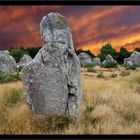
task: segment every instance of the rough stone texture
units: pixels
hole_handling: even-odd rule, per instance
[[[131,61],[133,64],[140,65],[140,53],[136,51],[134,51],[129,58],[125,58],[124,60],[124,64],[128,63],[127,62],[127,61]]]
[[[105,65],[110,62],[116,62],[117,64],[117,61],[113,59],[114,58],[110,55],[108,55],[104,58],[106,59],[101,63],[104,65]]]
[[[40,33],[42,38],[44,42],[44,46],[40,50],[32,61],[25,66],[22,71],[22,77],[24,85],[26,101],[29,107],[36,113],[42,114],[46,114],[50,116],[65,116],[69,115],[73,118],[76,119],[79,113],[82,96],[80,82],[80,62],[74,50],[73,42],[71,32],[66,18],[58,13],[50,13],[41,20],[40,27]]]
[[[97,65],[100,65],[101,63],[101,62],[100,58],[96,57],[94,58],[93,59],[93,63]]]
[[[105,59],[109,62],[114,61],[113,57],[111,55],[107,55]]]
[[[92,58],[87,54],[83,52],[81,53],[80,54],[79,52],[78,57],[82,66],[86,66],[84,65],[89,64],[93,63]]]
[[[127,67],[129,67],[133,65],[134,64],[130,61],[127,61],[126,63]]]
[[[127,62],[131,60],[129,58],[125,58],[124,60],[124,64],[127,65]]]
[[[8,50],[3,50],[5,51],[0,51],[0,71],[7,73],[10,73],[15,71],[17,67],[16,64],[15,59],[11,56],[10,55]]]
[[[25,54],[24,54],[22,58],[21,57],[19,64],[18,62],[18,67],[23,67],[28,63],[31,61],[32,61],[32,59],[29,55]]]

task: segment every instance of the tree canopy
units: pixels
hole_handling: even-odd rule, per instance
[[[107,55],[111,55],[116,61],[118,59],[118,55],[117,51],[113,48],[112,47],[110,44],[105,44],[100,50],[100,54],[99,52],[98,57],[100,57],[101,61],[103,61]]]
[[[78,49],[76,51],[77,56],[79,53],[85,52],[84,53],[88,54],[91,58],[95,58],[95,56],[90,50],[86,50]]]
[[[132,52],[130,52],[125,48],[122,47],[118,53],[118,59],[115,59],[121,64],[123,64],[125,58],[126,58],[130,57],[131,53]]]
[[[24,54],[28,54],[29,55],[33,58],[34,58],[36,54],[37,54],[41,47],[35,48],[13,48],[13,47],[7,50],[9,51],[11,56],[13,56],[17,63],[21,60],[19,59],[22,58]]]

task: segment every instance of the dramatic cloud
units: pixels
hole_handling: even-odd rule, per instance
[[[42,46],[42,42],[40,36],[39,29],[39,25],[42,18],[44,16],[50,12],[58,12],[62,14],[68,18],[71,28],[73,36],[74,42],[76,48],[88,49],[97,54],[100,48],[107,43],[109,43],[118,51],[120,47],[124,47],[128,49],[128,50],[132,50],[137,47],[140,47],[140,6],[1,6],[0,9],[0,49],[5,49],[11,47],[33,47]]]

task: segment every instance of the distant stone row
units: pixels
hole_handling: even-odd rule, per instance
[[[7,73],[9,73],[14,72],[17,68],[21,68],[23,67],[33,59],[29,56],[30,55],[24,54],[22,58],[21,58],[19,63],[16,63],[15,59],[10,55],[8,50],[3,50],[5,51],[0,51],[0,71]],[[113,59],[114,58],[110,55],[107,55],[104,61],[102,63],[99,57],[92,58],[87,54],[83,52],[78,55],[81,65],[81,66],[85,66],[87,64],[92,64],[99,65],[103,64],[104,65],[110,62],[116,62],[117,64],[117,61]],[[140,65],[140,53],[136,51],[134,51],[129,58],[125,58],[124,61],[124,65],[128,66],[127,67],[135,65]]]
[[[115,61],[111,55],[107,55],[105,58],[105,60],[101,62],[101,59],[99,57],[91,58],[87,53],[81,52],[83,53],[79,53],[78,55],[79,61],[80,59],[81,66],[86,66],[84,65],[91,64],[99,65],[103,64],[101,65],[106,65],[106,64],[111,62],[118,63],[116,60]],[[127,67],[135,65],[140,65],[140,53],[136,51],[134,51],[129,58],[125,58],[124,61],[124,65],[128,66]]]
[[[19,68],[21,67],[22,68],[23,67],[33,59],[29,56],[30,55],[24,54],[22,58],[21,58],[19,63],[16,63],[15,59],[11,56],[8,50],[3,50],[5,51],[0,51],[0,71],[6,73],[11,73],[15,71]]]

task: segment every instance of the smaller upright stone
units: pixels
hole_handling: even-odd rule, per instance
[[[21,57],[19,64],[18,62],[18,67],[23,67],[31,61],[32,61],[32,59],[29,55],[25,54],[24,54],[22,58]]]
[[[16,69],[17,68],[15,59],[11,56],[10,55],[8,50],[3,50],[5,51],[0,51],[0,70],[1,72],[10,73],[15,71]]]
[[[127,65],[127,62],[130,61],[130,58],[125,58],[124,61],[124,65]]]
[[[106,59],[101,63],[104,65],[106,65],[108,63],[113,62],[117,63],[117,61],[113,59],[114,58],[110,55],[108,55],[104,58]]]
[[[131,61],[133,64],[140,65],[140,53],[136,51],[134,51],[129,58],[125,58],[124,60],[124,64],[127,64],[128,61]]]
[[[130,67],[134,64],[130,61],[127,61],[126,65],[128,66],[126,67]]]
[[[111,55],[107,55],[105,59],[109,62],[114,61],[113,57]]]
[[[87,54],[83,52],[79,54],[78,53],[78,57],[82,66],[86,66],[84,65],[89,64],[93,63],[92,58]]]
[[[100,58],[96,57],[94,58],[93,59],[93,63],[97,65],[100,65],[101,63],[101,62]]]

